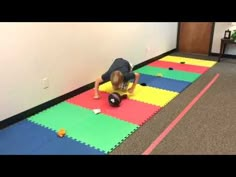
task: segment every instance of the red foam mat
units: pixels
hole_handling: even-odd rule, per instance
[[[94,90],[91,89],[70,99],[67,100],[67,102],[83,107],[93,110],[94,109],[101,109],[101,113],[120,119],[140,126],[141,125],[143,124],[162,108],[157,106],[156,106],[129,99],[123,99],[119,107],[111,107],[108,102],[108,97],[109,93],[101,92],[101,98],[97,100],[93,99]]]
[[[167,68],[171,67],[175,70],[179,70],[183,71],[196,73],[203,74],[210,68],[208,67],[199,66],[187,64],[183,64],[171,62],[161,61],[155,61],[153,62],[147,65],[149,65],[150,66],[162,68]]]

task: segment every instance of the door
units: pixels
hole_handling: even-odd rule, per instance
[[[212,32],[213,22],[181,22],[180,24],[179,33],[179,37],[178,46],[179,52],[195,54],[204,54],[208,55],[210,52],[210,47],[212,39]]]

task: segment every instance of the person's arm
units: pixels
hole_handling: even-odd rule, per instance
[[[98,77],[95,82],[94,89],[95,93],[94,91],[94,99],[99,99],[100,97],[99,90],[99,86],[101,82],[102,84],[103,80],[101,77]]]
[[[138,82],[140,78],[140,74],[138,73],[134,73],[135,77],[134,81],[132,85],[128,90],[128,92],[132,94],[133,93]]]

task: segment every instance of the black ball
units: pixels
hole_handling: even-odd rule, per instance
[[[115,107],[121,106],[120,105],[121,101],[121,97],[119,93],[113,92],[115,93],[111,93],[108,97],[108,101],[110,105],[110,106]]]
[[[146,83],[142,83],[139,85],[146,86],[148,85]]]

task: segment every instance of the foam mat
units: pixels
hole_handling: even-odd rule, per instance
[[[105,153],[93,148],[79,142],[71,139],[66,136],[62,138],[55,138],[55,134],[53,140],[43,144],[39,148],[32,151],[32,154],[37,155],[106,155],[106,153]]]
[[[65,102],[63,102],[38,114],[27,119],[28,120],[51,130],[57,131],[63,127],[66,131],[67,137],[73,139],[103,152],[108,153],[117,146],[128,136],[134,131],[138,128],[138,126],[106,115],[102,114],[95,115],[93,111],[82,107]]]
[[[160,61],[166,61],[178,63],[183,62],[185,62],[185,64],[195,65],[198,66],[210,67],[214,66],[217,62],[213,61],[198,59],[192,58],[183,57],[175,56],[168,56],[161,58]]]
[[[179,94],[178,92],[169,91],[161,89],[151,87],[147,86],[142,86],[138,84],[137,83],[134,94],[129,94],[127,91],[128,98],[134,100],[149,104],[155,105],[158,106],[163,107]],[[111,84],[111,82],[108,82],[101,85],[100,84],[99,90],[103,91],[107,93],[112,93],[113,91]],[[117,93],[124,94],[123,92],[119,91]],[[131,82],[130,84],[132,84]],[[130,85],[129,86],[130,88]]]
[[[173,68],[174,70],[178,70],[183,71],[196,73],[203,74],[210,68],[208,67],[198,66],[187,64],[182,64],[173,62],[163,61],[157,60],[159,61],[155,61],[147,65],[150,66],[162,68]]]
[[[177,92],[181,92],[188,87],[191,83],[189,82],[177,80],[171,79],[160,77],[149,75],[144,74],[140,74],[140,78],[138,83],[140,84],[144,83],[148,86],[162,89]],[[133,80],[132,81],[133,83]]]
[[[149,87],[149,84],[154,80],[159,78],[155,76],[154,76],[141,73],[140,76],[138,83],[140,84],[144,83],[148,85]],[[131,80],[130,81],[130,82],[134,82],[134,79],[133,79]]]
[[[162,74],[164,78],[174,79],[177,80],[189,82],[193,82],[201,76],[202,75],[197,73],[193,73],[182,71],[176,70],[172,70],[161,68],[150,66],[144,66],[134,71],[143,74],[151,75],[153,76],[157,76],[158,74]]]
[[[90,147],[73,140],[66,137],[62,138],[58,138],[56,132],[52,131],[30,122],[26,120],[24,120],[11,126],[1,130],[0,137],[0,154],[3,155],[42,155],[46,154],[65,155],[73,154],[78,155],[91,155],[89,154],[98,155],[106,154],[102,152]]]
[[[127,99],[122,100],[122,101],[119,107],[111,107],[108,102],[108,98],[109,94],[104,92],[101,92],[101,98],[97,100],[93,99],[94,91],[95,90],[89,90],[72,98],[68,100],[67,101],[72,104],[73,104],[93,110],[94,109],[100,109],[103,114],[111,116],[140,126],[143,124],[156,113],[160,110],[160,107],[158,106],[151,105],[136,101],[135,100]]]

